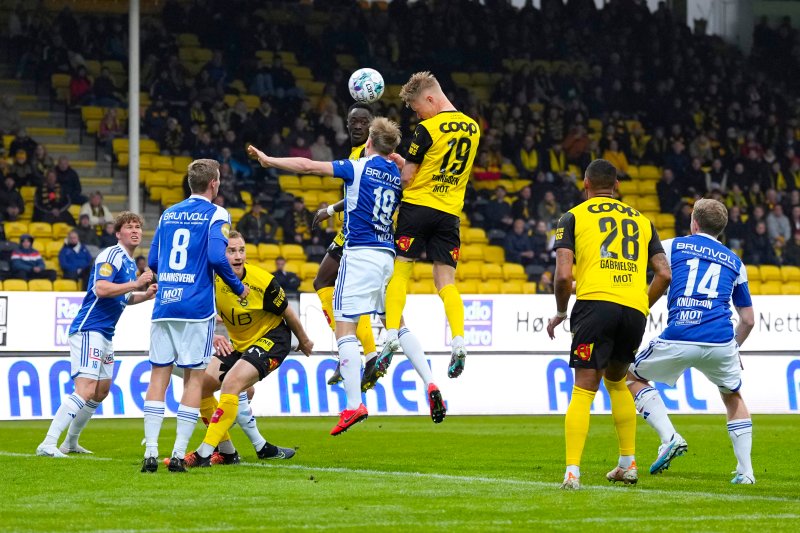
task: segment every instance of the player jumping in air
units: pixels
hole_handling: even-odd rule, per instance
[[[375,314],[384,317],[385,288],[393,269],[394,252],[392,219],[401,195],[400,171],[390,157],[400,141],[400,132],[396,124],[384,118],[377,118],[372,121],[366,147],[366,157],[355,161],[317,162],[302,158],[276,158],[268,157],[253,147],[248,150],[265,167],[274,167],[293,172],[333,175],[345,182],[345,247],[336,282],[333,306],[336,323],[336,335],[347,403],[331,433],[335,436],[346,431],[354,424],[368,418],[367,408],[361,403],[360,357],[356,337],[356,324],[361,316]],[[408,349],[406,355],[427,386],[432,419],[440,423],[445,417],[444,403],[438,389],[431,381],[430,371],[420,345],[414,349]]]
[[[143,221],[139,215],[127,211],[119,214],[114,222],[118,244],[100,251],[89,277],[87,292],[80,309],[72,323],[69,332],[71,375],[76,389],[59,407],[43,442],[37,447],[36,455],[64,458],[69,453],[93,453],[80,446],[78,440],[81,432],[109,392],[114,372],[114,351],[112,343],[116,325],[126,305],[134,305],[154,298],[158,285],[149,285],[153,278],[152,272],[145,272],[136,279],[136,267],[132,254],[141,241]],[[61,446],[57,447],[57,439],[69,425],[68,435]]]
[[[158,276],[159,288],[154,306],[151,330],[150,360],[152,367],[144,408],[144,421],[146,450],[141,472],[155,472],[158,467],[158,438],[164,415],[164,400],[173,365],[184,369],[184,390],[177,413],[177,433],[168,469],[173,472],[185,472],[185,451],[199,417],[204,373],[211,357],[216,312],[214,278],[215,272],[242,302],[246,302],[250,291],[234,273],[225,254],[230,226],[230,215],[225,209],[210,203],[219,190],[219,162],[200,158],[188,166],[188,180],[192,195],[187,199],[165,210],[156,229],[148,259],[149,266]]]
[[[238,463],[238,454],[233,448],[228,431],[237,418],[253,444],[260,459],[288,459],[295,455],[294,449],[278,447],[269,443],[259,434],[249,408],[245,412],[239,407],[247,401],[247,389],[264,378],[279,367],[291,349],[292,332],[299,339],[298,349],[307,356],[311,356],[313,344],[304,330],[296,313],[288,304],[283,290],[271,274],[254,265],[245,264],[245,241],[238,232],[231,231],[226,254],[236,275],[251,291],[246,301],[241,301],[218,276],[216,280],[217,307],[230,335],[232,346],[224,336],[216,336],[214,342],[217,354],[208,367],[201,410],[204,417],[208,416],[209,422],[205,438],[197,451],[187,454],[185,460],[187,466],[207,467],[212,465],[212,454],[217,446],[228,464]],[[221,392],[219,404],[212,393],[221,386]],[[253,433],[245,426],[252,422]]]
[[[429,71],[414,73],[402,89],[399,96],[422,120],[417,126],[405,160],[397,159],[402,168],[403,200],[399,210],[395,240],[397,256],[394,273],[387,289],[386,311],[387,340],[376,364],[376,373],[380,376],[384,375],[391,362],[392,355],[402,344],[408,330],[399,331],[409,283],[413,270],[413,262],[425,252],[428,260],[433,261],[434,284],[443,302],[452,334],[452,356],[448,371],[449,377],[456,378],[462,373],[466,355],[464,336],[464,305],[455,283],[455,273],[460,251],[460,219],[467,184],[480,139],[480,128],[474,120],[457,110],[447,98],[435,77]]]
[[[588,199],[563,215],[558,223],[554,248],[556,252],[555,291],[557,314],[548,321],[547,332],[554,339],[556,327],[566,318],[573,278],[572,270],[575,263],[577,281],[575,302],[570,321],[572,336],[569,365],[575,369],[574,386],[565,419],[566,447],[566,469],[562,489],[580,489],[580,463],[590,423],[590,409],[602,378],[610,397],[612,414],[619,442],[619,465],[605,476],[608,480],[632,485],[639,480],[635,461],[636,411],[626,385],[626,374],[642,339],[650,306],[663,294],[670,281],[670,268],[653,224],[638,211],[612,197],[618,186],[616,167],[601,158],[590,163],[585,172],[584,184]],[[649,288],[646,273],[649,265],[655,273]]]
[[[649,425],[657,431],[661,440],[657,458],[650,468],[650,473],[655,474],[667,469],[674,458],[684,454],[688,448],[686,441],[675,431],[659,392],[647,382],[656,381],[673,385],[687,368],[696,368],[718,387],[727,411],[727,426],[738,464],[732,484],[754,484],[755,480],[751,459],[752,423],[749,412],[739,391],[742,383],[739,349],[754,326],[754,316],[745,267],[737,256],[717,240],[724,230],[728,220],[727,208],[721,203],[710,198],[695,202],[691,220],[692,235],[664,241],[663,245],[673,273],[668,295],[668,326],[662,333],[651,341],[647,349],[638,354],[629,372],[629,389],[634,396],[637,409]],[[735,330],[731,321],[730,301],[737,309],[739,320]]]

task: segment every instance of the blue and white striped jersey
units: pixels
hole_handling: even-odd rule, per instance
[[[343,179],[345,186],[345,201],[344,220],[345,248],[380,248],[395,252],[394,241],[393,216],[399,204],[402,193],[400,171],[395,163],[376,154],[367,157],[356,160],[339,160],[333,162],[334,176]]]
[[[733,252],[711,236],[702,233],[664,241],[663,246],[672,270],[672,278],[668,295],[668,325],[660,337],[666,340],[699,344],[726,344],[734,338],[734,330],[732,321],[731,300],[736,307],[751,307],[752,303],[747,282],[746,269],[742,262]]]
[[[99,298],[95,292],[96,281],[104,280],[117,284],[123,284],[136,280],[136,264],[123,247],[118,244],[101,251],[97,256],[88,281],[88,289],[83,301],[81,308],[70,326],[69,335],[81,332],[96,331],[102,334],[106,339],[111,340],[114,334],[116,325],[127,304],[130,293],[110,298]]]

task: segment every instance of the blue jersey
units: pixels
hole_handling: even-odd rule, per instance
[[[398,206],[402,192],[399,169],[395,163],[376,154],[356,160],[339,160],[333,162],[334,176],[343,179],[345,184],[345,199],[344,222],[345,248],[378,248],[390,250],[394,255],[393,216]]]
[[[734,338],[734,330],[731,318],[732,314],[730,303],[737,307],[752,307],[752,302],[748,287],[745,265],[732,251],[705,233],[663,241],[664,248],[672,269],[672,277],[668,297],[668,325],[660,337],[667,340],[700,344],[726,344]]]
[[[111,340],[114,334],[116,325],[127,304],[130,293],[108,298],[99,298],[95,292],[96,281],[104,280],[117,284],[123,284],[136,280],[136,266],[134,261],[123,247],[118,244],[103,250],[98,254],[88,281],[88,289],[83,301],[81,308],[70,326],[69,335],[81,332],[96,331],[102,334],[106,339]]]
[[[152,321],[169,320],[199,321],[208,319],[216,315],[215,300],[214,273],[218,273],[237,295],[243,291],[243,286],[233,272],[225,256],[225,250],[230,229],[230,217],[227,211],[199,195],[192,195],[187,199],[165,210],[156,229],[148,259],[149,266],[157,275],[158,288],[152,317]]]

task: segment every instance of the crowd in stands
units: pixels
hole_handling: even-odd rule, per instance
[[[300,196],[281,194],[277,176],[248,162],[243,149],[252,142],[274,156],[301,156],[322,159],[346,157],[350,149],[343,118],[351,101],[345,84],[350,71],[339,63],[337,54],[351,54],[357,63],[377,68],[389,84],[403,83],[410,73],[424,66],[436,74],[453,102],[481,124],[482,139],[464,209],[470,225],[486,229],[489,243],[504,246],[507,260],[522,263],[543,291],[551,290],[552,232],[561,214],[582,200],[581,170],[592,158],[603,157],[618,167],[621,180],[636,180],[639,166],[656,166],[662,175],[656,186],[659,212],[674,215],[674,225],[664,234],[686,235],[693,201],[713,196],[728,205],[731,219],[723,239],[751,264],[800,265],[800,97],[800,45],[800,39],[790,20],[757,22],[749,55],[677,20],[663,2],[651,13],[642,2],[614,0],[598,10],[593,0],[543,0],[541,10],[528,3],[520,10],[503,1],[392,2],[364,9],[352,0],[305,3],[244,0],[198,0],[189,4],[167,1],[161,15],[142,19],[142,88],[151,100],[142,114],[142,134],[157,141],[162,154],[216,159],[222,163],[219,205],[244,209],[243,191],[255,200],[237,227],[251,243],[302,243],[314,258],[333,238],[335,227],[311,228],[311,209]],[[124,133],[113,107],[125,101],[118,83],[106,68],[91,80],[85,69],[86,59],[125,61],[126,24],[121,18],[76,16],[66,8],[53,18],[21,7],[10,23],[21,26],[16,43],[18,73],[60,72],[72,75],[68,98],[73,105],[88,103],[109,107],[97,137],[103,147]],[[61,220],[65,203],[84,203],[59,159],[53,178],[36,145],[20,131],[10,152],[16,177],[41,180],[35,211],[48,220]],[[407,141],[419,118],[387,96],[375,105],[376,113],[400,122]],[[289,53],[325,84],[320,96],[309,97],[282,58]],[[180,57],[179,34],[197,35],[198,45],[213,52],[199,69]],[[477,89],[462,79],[485,73],[493,80]],[[14,128],[14,113],[4,116],[0,127]],[[27,207],[8,201],[2,213]],[[238,97],[248,94],[259,98],[255,106]],[[1,198],[13,197],[6,179]],[[313,21],[324,20],[323,31],[314,31]],[[269,61],[257,51],[272,50]]]

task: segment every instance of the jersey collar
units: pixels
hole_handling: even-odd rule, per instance
[[[719,240],[715,238],[708,234],[700,232],[694,234],[700,236],[716,241],[718,241]]]
[[[193,198],[206,201],[207,202],[211,203],[211,201],[207,198],[204,196],[197,194],[193,194],[188,198]]]

